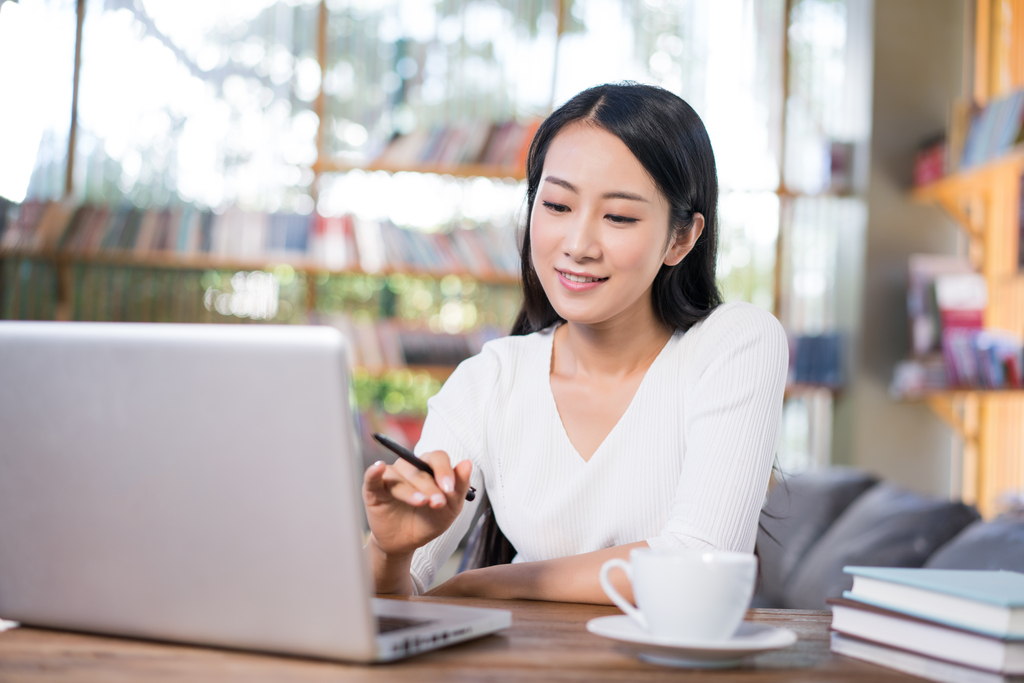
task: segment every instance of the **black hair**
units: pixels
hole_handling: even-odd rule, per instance
[[[711,141],[700,118],[685,101],[663,88],[626,82],[593,87],[581,92],[557,109],[540,125],[530,147],[527,159],[527,213],[520,253],[523,303],[510,334],[524,335],[539,331],[563,320],[554,309],[542,287],[531,260],[531,215],[541,181],[545,158],[552,140],[569,125],[586,122],[610,132],[622,141],[646,170],[670,206],[669,242],[692,229],[697,212],[704,217],[704,228],[690,252],[675,266],[662,265],[653,282],[651,298],[655,316],[670,329],[685,331],[709,315],[722,301],[716,281],[718,181]],[[498,527],[487,502],[475,534],[469,568],[510,562],[516,551]]]

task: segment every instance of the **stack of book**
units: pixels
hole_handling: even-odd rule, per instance
[[[1017,572],[926,569],[848,567],[844,570],[854,576],[853,588],[840,599],[828,600],[833,609],[831,647],[833,652],[898,670],[932,680],[949,683],[997,683],[1024,679],[1024,575]]]

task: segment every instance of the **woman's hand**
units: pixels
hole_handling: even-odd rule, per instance
[[[386,556],[396,559],[410,557],[414,551],[443,533],[461,512],[469,486],[472,463],[467,460],[452,468],[447,454],[442,451],[433,451],[421,457],[434,471],[434,478],[401,459],[391,466],[379,461],[365,471],[363,489],[363,498],[372,537],[370,542]]]

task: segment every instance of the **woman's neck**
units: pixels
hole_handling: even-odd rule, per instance
[[[565,377],[581,374],[589,376],[600,375],[625,376],[638,371],[645,372],[672,335],[672,330],[657,320],[651,307],[638,305],[615,319],[598,324],[586,324],[569,321],[555,331],[551,373]]]

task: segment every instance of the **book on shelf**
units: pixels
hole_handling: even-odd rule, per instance
[[[5,213],[7,227],[0,238],[0,248],[8,251],[49,253],[55,251],[71,256],[89,257],[109,253],[145,261],[149,255],[167,255],[186,261],[191,257],[205,256],[216,265],[216,261],[290,263],[333,271],[361,271],[371,273],[398,271],[429,275],[455,273],[484,277],[515,278],[519,271],[519,259],[514,230],[484,223],[472,229],[451,225],[447,231],[427,232],[403,228],[386,221],[361,220],[351,216],[331,216],[252,212],[232,207],[219,213],[188,206],[144,209],[129,205],[114,207],[87,205],[75,207],[65,202],[29,201]]]
[[[42,262],[20,261],[22,262],[0,262],[0,318],[27,320],[50,320],[55,317],[56,307],[56,269],[49,263]]]
[[[944,336],[945,358],[948,380],[953,388],[996,390],[1014,390],[1024,388],[1024,376],[1021,371],[1024,366],[1024,346],[1019,338],[1011,333],[995,330],[960,329],[947,332]]]
[[[827,599],[832,609],[832,631],[882,645],[953,663],[1003,674],[1024,675],[1024,640],[1012,640],[979,633],[973,630],[948,625],[848,599]]]
[[[915,154],[913,173],[913,184],[918,187],[927,185],[940,179],[945,175],[948,152],[948,147],[945,134],[930,138],[921,145]]]
[[[972,118],[964,144],[959,166],[966,169],[995,159],[1009,151],[1013,146],[1022,141],[1022,120],[1024,120],[1024,91],[1014,91],[1003,97],[994,99],[976,113]]]
[[[484,343],[503,335],[497,329],[485,327],[469,332],[454,334],[434,332],[389,319],[375,320],[357,318],[346,313],[320,315],[320,322],[337,328],[349,342],[352,364],[372,374],[379,374],[408,367],[436,367],[446,370],[452,369],[464,360],[480,352]]]
[[[941,683],[1024,683],[1024,677],[1020,676],[1002,674],[948,662],[839,633],[831,632],[830,649],[835,653]]]
[[[12,204],[13,203],[0,195],[0,244],[2,244],[7,226],[9,210]]]
[[[842,348],[843,342],[841,333],[829,333],[818,335],[803,335],[790,337],[790,364],[788,384],[822,386],[839,389],[844,383]]]
[[[1022,384],[1022,341],[1009,332],[983,328],[984,311],[988,298],[987,282],[980,274],[969,273],[937,277],[935,281],[935,295],[942,328],[942,349],[946,364],[947,379],[950,386],[999,390],[1020,388]]]
[[[903,398],[920,396],[949,389],[945,360],[941,354],[934,354],[900,361],[896,364],[889,390],[889,395],[898,400]]]
[[[975,273],[968,259],[952,256],[928,254],[912,254],[908,260],[907,307],[911,352],[915,356],[924,356],[941,350],[941,338],[942,324],[936,299],[935,283],[938,278],[951,275],[966,275]]]
[[[981,274],[972,273],[947,274],[935,278],[935,296],[941,327],[944,333],[952,329],[982,329],[984,322],[984,310],[988,300],[988,284]]]
[[[853,587],[842,594],[844,598],[953,627],[1004,639],[1024,639],[1024,574],[1006,571],[925,569],[850,566],[843,571],[854,576]]]
[[[512,120],[502,123],[493,123],[478,121],[449,126],[436,126],[428,130],[422,129],[403,135],[396,135],[374,162],[375,167],[410,168],[436,166],[442,168],[452,168],[468,165],[481,165],[521,172],[525,165],[526,156],[534,135],[539,125],[539,119],[524,123]]]
[[[946,151],[944,173],[953,173],[958,171],[963,155],[963,150],[972,120],[978,110],[972,98],[961,98],[953,100],[948,111],[948,122],[946,138]]]
[[[1018,236],[1018,255],[1017,260],[1019,273],[1024,273],[1024,174],[1020,180],[1018,202],[1017,228]]]
[[[982,327],[988,294],[985,278],[974,272],[967,260],[958,257],[918,254],[910,256],[907,301],[910,344],[913,357],[896,365],[889,393],[896,397],[915,396],[948,389],[980,389],[995,390],[1024,388],[1024,346],[1019,338],[1008,332]]]
[[[358,268],[360,263],[359,250],[356,239],[354,218],[350,215],[326,217],[317,215],[314,221],[312,235],[310,236],[309,251],[314,261],[324,264],[328,270],[340,271]],[[298,232],[297,222],[292,231]],[[296,236],[291,244],[298,240]]]

